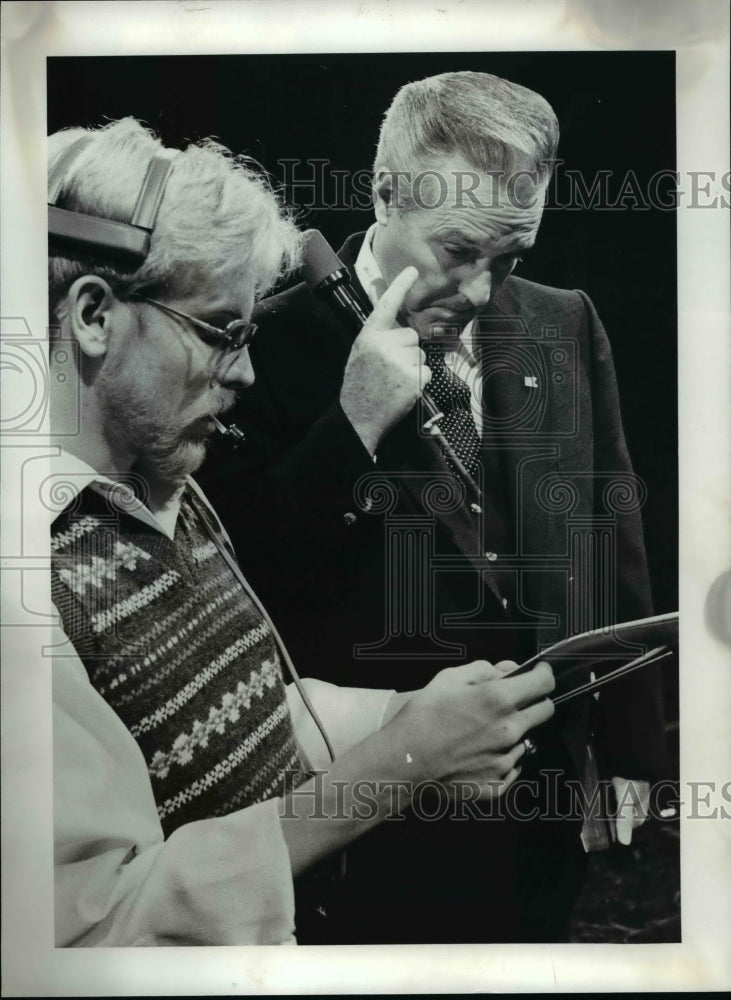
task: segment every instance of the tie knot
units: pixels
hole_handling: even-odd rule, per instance
[[[446,349],[444,345],[428,341],[423,341],[421,346],[425,353],[427,365],[431,368],[439,367],[445,365],[445,353]]]

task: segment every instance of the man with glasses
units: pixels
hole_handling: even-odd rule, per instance
[[[199,467],[219,416],[255,378],[248,356],[254,301],[298,255],[298,235],[264,182],[211,141],[191,146],[173,158],[138,122],[128,119],[94,131],[72,129],[50,137],[49,224],[51,437],[59,452],[51,470],[58,507],[51,512],[52,596],[61,620],[53,668],[54,726],[55,913],[57,946],[290,943],[312,906],[322,907],[332,880],[325,860],[390,815],[397,816],[425,780],[443,781],[447,795],[491,802],[515,780],[528,745],[524,733],[550,718],[553,678],[546,664],[513,679],[502,676],[514,664],[479,661],[438,675],[425,689],[412,694],[339,688],[319,681],[299,681],[273,623],[245,580],[215,513],[189,475]],[[370,321],[373,329],[389,329],[415,273],[407,268],[387,291]],[[419,361],[416,339],[404,349]],[[284,685],[283,664],[296,684]]]

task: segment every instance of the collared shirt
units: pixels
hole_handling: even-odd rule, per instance
[[[85,487],[91,487],[102,495],[112,509],[117,509],[138,519],[154,529],[165,533],[165,527],[137,496],[129,484],[135,481],[135,476],[131,473],[116,480],[93,469],[87,462],[61,448],[58,454],[50,459],[50,470],[51,478],[64,483],[65,488],[62,492],[63,506],[67,506]],[[228,540],[225,530],[202,492],[194,480],[189,477],[186,481],[214,516],[222,535]],[[43,507],[48,513],[48,525],[50,525],[62,508],[55,510],[49,505]],[[171,506],[174,510],[173,529],[179,507],[179,498],[172,501]]]
[[[55,909],[57,946],[205,945],[294,943],[294,896],[290,862],[279,819],[280,800],[272,799],[221,817],[183,825],[164,840],[145,760],[139,746],[118,716],[92,686],[82,663],[60,626],[53,635]],[[314,679],[302,681],[328,732],[336,753],[341,753],[380,728],[392,692],[342,688]],[[52,474],[65,484],[64,507],[86,486],[102,492],[112,507],[117,506],[161,532],[157,519],[131,491],[64,452],[52,462]],[[329,759],[322,737],[293,684],[285,691],[296,735],[314,768],[328,767]],[[191,488],[206,502],[198,486],[189,480]]]
[[[469,386],[471,394],[471,406],[473,418],[481,438],[483,434],[483,409],[482,402],[483,382],[481,368],[474,354],[474,339],[478,321],[475,319],[466,325],[459,339],[459,345],[454,350],[446,351],[444,357],[446,366]],[[354,266],[355,272],[363,288],[374,306],[386,289],[386,283],[372,250],[372,243],[378,224],[374,223],[367,232]]]

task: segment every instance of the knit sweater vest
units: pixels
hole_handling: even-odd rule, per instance
[[[306,777],[307,761],[297,743],[288,709],[277,646],[272,630],[219,551],[204,520],[208,513],[188,485],[183,496],[173,541],[88,486],[55,521],[52,528],[52,594],[66,632],[88,672],[92,684],[128,727],[145,757],[161,823],[166,836],[183,823],[222,815],[279,795]]]

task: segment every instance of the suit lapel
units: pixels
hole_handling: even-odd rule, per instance
[[[387,471],[408,473],[401,485],[410,495],[415,508],[420,511],[425,509],[422,495],[426,481],[438,479],[452,479],[453,475],[443,457],[440,449],[433,439],[422,431],[420,424],[421,413],[418,405],[404,420],[387,435],[378,450],[378,466]],[[477,526],[479,521],[466,504],[462,504],[454,511],[439,513],[440,520],[447,526],[459,548],[467,554],[481,555]]]
[[[384,440],[378,450],[378,465],[386,474],[392,474],[401,496],[401,509],[413,516],[430,516],[435,518],[441,532],[449,538],[453,547],[465,558],[467,565],[480,575],[498,602],[502,614],[502,598],[495,577],[483,560],[483,517],[481,512],[473,512],[466,503],[461,503],[454,509],[435,510],[424,494],[434,484],[454,482],[454,475],[447,465],[439,448],[432,439],[423,434],[419,425],[419,406],[415,408]]]
[[[517,477],[521,459],[526,453],[519,443],[525,440],[523,416],[540,405],[541,397],[531,398],[531,393],[545,393],[546,388],[540,367],[533,363],[535,349],[526,342],[534,336],[535,314],[516,299],[509,280],[500,290],[484,312],[479,316],[473,349],[483,374],[483,445],[482,454],[487,494],[493,496],[511,534],[518,501],[518,487]],[[537,389],[525,382],[532,377],[536,378]]]

